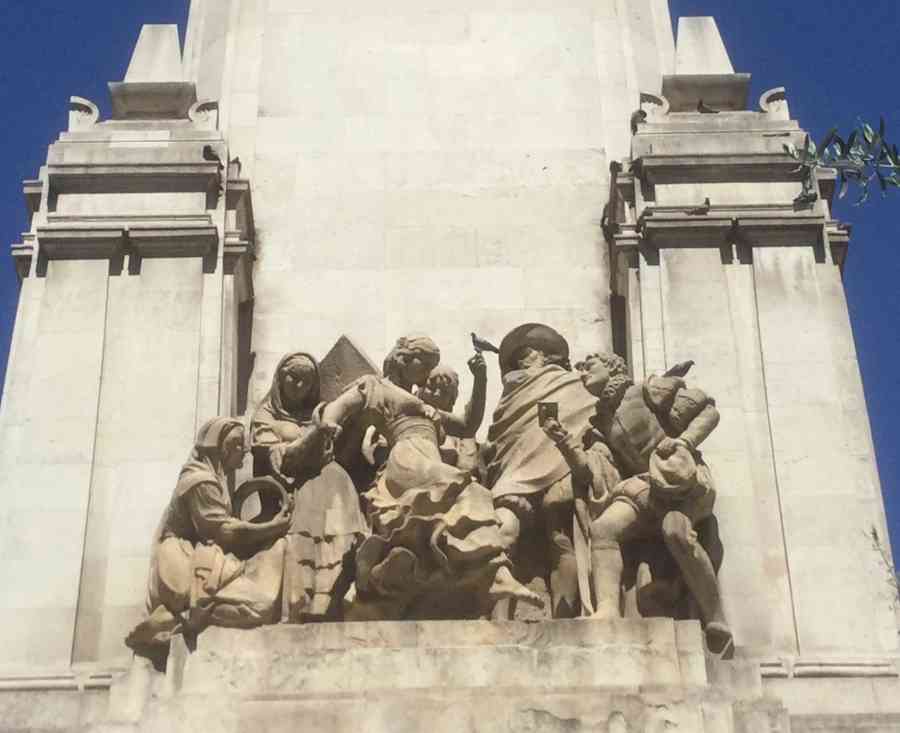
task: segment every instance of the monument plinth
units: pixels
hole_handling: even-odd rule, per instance
[[[666,619],[602,621],[576,620],[539,623],[471,621],[354,623],[280,626],[250,631],[215,629],[201,635],[193,651],[176,651],[165,681],[145,668],[137,668],[113,687],[113,719],[125,730],[193,731],[203,727],[225,732],[257,727],[264,730],[355,731],[539,731],[650,731],[679,730],[724,733],[739,730],[777,730],[787,723],[787,711],[772,699],[763,698],[758,664],[706,659],[699,624]]]
[[[850,229],[833,217],[828,172],[803,173],[785,148],[806,138],[780,87],[748,101],[749,75],[735,72],[712,18],[681,19],[675,47],[666,0],[463,0],[456,2],[194,1],[183,58],[174,26],[146,26],[123,81],[111,85],[112,119],[102,120],[96,103],[73,96],[68,123],[35,180],[24,182],[30,229],[12,249],[23,287],[0,419],[0,517],[9,551],[0,556],[0,709],[5,729],[140,733],[154,731],[380,731],[774,733],[900,731],[897,624],[882,555],[869,538],[888,535],[842,281]]]

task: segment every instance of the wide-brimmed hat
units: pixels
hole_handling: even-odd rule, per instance
[[[547,325],[535,323],[528,323],[514,329],[501,341],[499,360],[502,373],[512,370],[515,366],[513,359],[518,351],[524,347],[530,347],[541,352],[567,360],[570,352],[568,344],[564,337],[555,330]]]
[[[649,463],[650,482],[653,488],[674,495],[685,493],[696,485],[698,468],[696,459],[690,450],[686,446],[679,444],[671,455],[664,459],[656,450],[652,453]]]

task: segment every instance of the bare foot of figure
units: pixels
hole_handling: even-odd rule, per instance
[[[514,578],[509,568],[504,566],[499,568],[488,593],[491,600],[496,601],[511,599],[540,608],[544,608],[544,601],[540,596],[527,588]]]

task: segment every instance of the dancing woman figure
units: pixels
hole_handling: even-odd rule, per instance
[[[384,377],[367,376],[352,384],[338,399],[324,407],[322,422],[337,425],[357,416],[370,420],[387,440],[391,451],[375,486],[366,495],[373,535],[364,541],[357,555],[357,588],[364,606],[377,609],[371,616],[385,618],[446,617],[458,614],[457,600],[463,595],[470,603],[473,595],[481,601],[476,613],[486,613],[497,599],[512,598],[540,606],[541,599],[514,579],[503,548],[490,491],[472,479],[470,473],[442,462],[440,447],[445,433],[465,437],[473,437],[484,414],[485,369],[477,369],[472,408],[464,419],[433,408],[412,393],[423,386],[440,359],[439,348],[426,336],[412,336],[399,339],[384,363]]]

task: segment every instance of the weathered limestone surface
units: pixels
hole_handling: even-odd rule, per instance
[[[469,331],[496,339],[527,320],[548,323],[569,337],[575,354],[609,346],[606,248],[600,228],[609,160],[628,154],[629,120],[640,89],[656,89],[675,63],[667,4],[661,0],[504,0],[501,4],[346,0],[336,3],[243,1],[193,3],[186,53],[188,76],[197,80],[200,98],[219,98],[232,155],[238,155],[254,181],[259,251],[253,345],[257,359],[250,401],[262,399],[273,368],[286,349],[303,348],[323,357],[338,334],[346,333],[376,360],[386,353],[398,334],[425,330],[441,347],[444,361],[462,371],[469,354]],[[496,377],[489,385],[488,405],[495,404],[500,388]]]
[[[648,375],[690,358],[698,362],[692,375],[716,396],[722,422],[703,449],[717,477],[719,516],[727,550],[720,577],[738,644],[761,657],[789,655],[800,660],[832,660],[851,677],[852,660],[890,665],[897,653],[897,633],[890,589],[878,581],[886,570],[869,534],[873,527],[886,537],[880,490],[840,273],[847,239],[831,216],[825,185],[818,200],[804,208],[795,201],[803,188],[781,147],[785,140],[801,141],[804,133],[790,118],[783,92],[766,93],[759,111],[700,113],[695,108],[711,85],[740,84],[739,75],[725,73],[731,66],[709,50],[722,44],[713,22],[684,24],[696,47],[692,50],[704,64],[669,79],[692,104],[679,113],[646,103],[647,118],[635,135],[631,158],[640,161],[643,180],[631,214],[643,223],[639,234],[626,223],[620,232],[618,263],[638,268],[634,278],[621,271],[616,279],[629,304],[633,361]]]
[[[222,146],[222,136],[201,109],[186,109],[182,68],[175,26],[145,28],[125,80],[112,91],[155,106],[150,118],[135,119],[133,110],[115,110],[113,119],[101,122],[95,104],[73,97],[69,128],[51,147],[39,180],[25,183],[32,207],[31,228],[16,251],[23,279],[20,313],[0,415],[1,575],[6,589],[0,600],[0,678],[46,674],[51,687],[57,672],[79,663],[128,664],[130,656],[121,639],[142,615],[150,546],[159,516],[184,457],[185,436],[195,431],[198,416],[233,410],[236,312],[225,307],[241,288],[234,263],[247,248],[237,211],[242,182],[228,180],[219,163],[204,158],[203,147]]]
[[[273,627],[247,632],[217,629],[202,633],[194,653],[181,655],[165,683],[136,668],[112,688],[111,724],[88,729],[94,731],[196,730],[201,727],[223,731],[242,730],[248,727],[269,731],[455,731],[655,731],[728,732],[740,730],[777,730],[788,723],[785,710],[775,701],[762,699],[758,668],[726,662],[719,674],[729,682],[714,688],[709,686],[699,624],[662,620],[558,621],[543,624],[472,622],[355,623]]]
[[[114,732],[220,730],[708,731],[712,733],[900,730],[897,631],[881,558],[868,539],[872,527],[887,536],[874,456],[840,274],[849,233],[831,217],[827,180],[814,181],[817,201],[797,202],[803,186],[781,145],[803,140],[782,90],[771,90],[748,112],[748,75],[735,73],[712,19],[683,21],[676,55],[665,0],[418,0],[193,0],[184,65],[172,27],[145,28],[124,82],[111,85],[114,119],[101,122],[96,104],[73,97],[69,128],[51,148],[38,180],[24,183],[32,225],[12,251],[24,281],[0,421],[0,582],[0,706],[3,729]],[[738,651],[734,663],[706,660],[698,623],[662,619],[493,624],[485,622],[385,623],[275,627],[249,632],[208,629],[192,651],[176,640],[165,676],[130,658],[120,641],[140,616],[151,538],[191,435],[207,417],[250,412],[268,387],[277,358],[293,348],[321,357],[343,332],[378,359],[399,334],[426,330],[441,345],[443,362],[460,368],[470,354],[470,331],[495,339],[526,320],[551,324],[570,339],[574,357],[610,348],[615,330],[639,380],[689,358],[698,362],[691,378],[717,397],[723,423],[702,449],[715,474],[726,560],[719,576]],[[608,249],[601,228],[610,161],[630,158],[641,164],[618,177],[614,240]],[[258,235],[254,311],[247,258]],[[622,308],[614,325],[609,300],[610,273]],[[500,386],[492,368],[487,404],[494,405]],[[244,175],[252,178],[258,210],[254,219]]]

